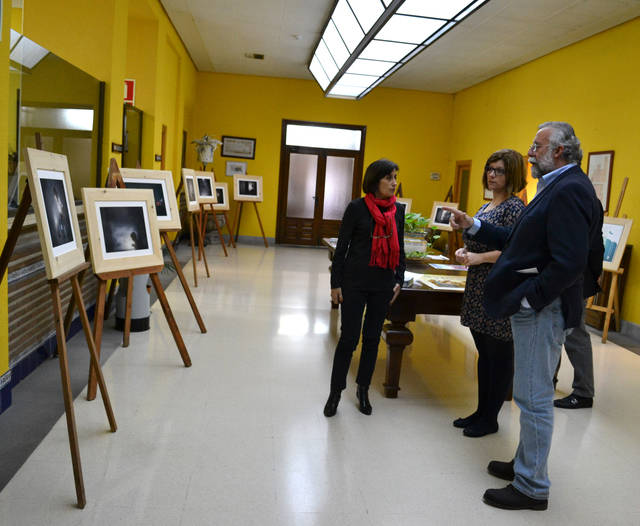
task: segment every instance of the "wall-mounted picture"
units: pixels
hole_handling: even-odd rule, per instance
[[[261,202],[263,201],[262,188],[262,176],[240,175],[234,175],[234,200],[239,201],[246,201]]]
[[[188,212],[195,212],[199,211],[199,207],[195,184],[195,170],[182,167],[183,191]]]
[[[406,198],[396,197],[396,202],[404,205],[405,209],[404,213],[406,214],[410,213],[412,204],[412,198]]]
[[[121,168],[120,171],[123,181],[127,189],[149,189],[153,191],[156,212],[159,225],[162,230],[179,230],[181,226],[174,186],[172,172],[167,170],[151,170],[143,169]]]
[[[53,279],[85,262],[84,254],[74,201],[68,163],[66,156],[27,148],[25,157],[27,162],[28,182],[31,192],[38,230],[48,279]]]
[[[153,191],[149,189],[120,189],[84,188],[82,190],[93,270],[96,274],[163,265],[158,223],[155,210],[155,201]]]
[[[632,219],[605,217],[603,221],[603,238],[604,246],[603,269],[613,271],[618,270],[622,258],[633,221]]]
[[[593,185],[597,195],[602,205],[604,212],[608,211],[614,152],[613,150],[608,151],[590,152],[588,155],[588,163],[587,174]]]
[[[217,204],[214,204],[213,207],[215,211],[228,211],[230,208],[229,204],[228,189],[228,183],[215,183],[215,189],[217,200]]]
[[[430,225],[436,227],[440,230],[452,231],[452,229],[449,224],[450,212],[443,208],[446,207],[456,209],[458,208],[459,203],[437,201],[433,203],[432,212],[430,218]]]
[[[226,172],[225,172],[227,176],[232,176],[237,174],[240,175],[245,175],[247,172],[247,161],[227,161],[226,164]]]
[[[222,136],[222,141],[221,156],[226,157],[231,157],[253,159],[255,158],[256,139],[230,136]]]
[[[207,204],[216,203],[217,199],[214,191],[215,185],[215,177],[213,172],[195,171],[195,185],[197,198],[200,204]]]

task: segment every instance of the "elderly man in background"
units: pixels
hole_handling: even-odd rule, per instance
[[[484,307],[489,315],[496,318],[511,317],[515,355],[514,398],[520,409],[520,438],[515,457],[511,462],[491,461],[487,470],[494,476],[514,482],[504,488],[486,490],[483,501],[497,508],[543,510],[547,508],[550,484],[547,468],[553,429],[553,377],[567,332],[580,324],[583,310],[583,299],[597,292],[604,248],[602,238],[603,211],[591,183],[580,167],[583,151],[571,125],[563,122],[542,123],[528,152],[532,175],[539,180],[537,193],[512,228],[498,227],[477,220],[458,210],[451,210],[450,225],[457,229],[463,228],[481,242],[503,251],[490,272],[485,284]]]

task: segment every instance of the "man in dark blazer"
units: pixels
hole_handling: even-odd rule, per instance
[[[470,217],[461,211],[453,210],[450,222],[453,228],[464,228],[478,240],[503,252],[490,271],[485,285],[484,306],[489,315],[498,318],[511,317],[515,355],[514,398],[521,411],[520,422],[520,440],[514,459],[510,462],[491,461],[488,467],[489,473],[514,482],[504,488],[486,490],[483,502],[499,508],[543,510],[547,508],[550,483],[546,472],[553,428],[553,377],[567,332],[580,324],[584,298],[597,292],[603,257],[602,225],[603,215],[602,208],[591,183],[579,166],[582,158],[580,143],[570,125],[562,122],[546,122],[541,125],[528,152],[532,175],[539,179],[537,193],[512,228],[497,227]]]

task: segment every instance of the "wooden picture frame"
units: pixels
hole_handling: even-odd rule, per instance
[[[396,199],[396,203],[404,204],[405,208],[405,214],[406,214],[410,213],[412,204],[412,198],[407,198],[397,197]]]
[[[229,200],[228,185],[227,183],[220,183],[216,182],[215,187],[217,203],[213,205],[213,208],[216,212],[220,211],[221,212],[230,210]]]
[[[76,211],[67,157],[63,155],[27,148],[26,153],[27,174],[45,266],[47,279],[51,280],[85,263],[83,244]]]
[[[597,196],[600,200],[605,214],[609,208],[610,193],[614,155],[614,150],[607,151],[588,152],[588,161],[587,174],[593,185]]]
[[[177,230],[181,229],[181,223],[175,191],[172,172],[167,170],[157,170],[126,168],[120,168],[120,174],[127,189],[151,189],[154,195],[156,214],[160,229],[165,230]]]
[[[262,176],[242,175],[234,175],[234,200],[236,201],[263,202],[262,180]]]
[[[195,170],[187,168],[182,168],[183,191],[188,212],[197,212],[200,210],[197,196],[195,177]]]
[[[255,159],[256,139],[231,136],[224,136],[223,134],[222,138],[221,157],[230,157],[251,159]]]
[[[195,178],[195,185],[198,202],[200,204],[214,204],[217,202],[216,195],[214,191],[215,185],[215,176],[213,172],[197,171],[194,172]]]
[[[91,257],[94,273],[98,274],[110,272],[124,271],[147,267],[160,266],[164,264],[161,247],[159,228],[155,210],[153,190],[143,189],[84,188],[82,190]]]
[[[430,220],[430,226],[435,227],[440,230],[452,231],[449,221],[450,212],[443,211],[443,207],[447,207],[457,209],[459,204],[455,202],[449,202],[435,201],[433,204]]]
[[[603,220],[603,226],[602,230],[603,234],[604,249],[603,262],[603,269],[616,272],[619,268],[633,221],[632,219],[610,217],[605,216]]]
[[[493,198],[493,192],[487,188],[483,188],[483,200],[487,201],[491,201]]]
[[[226,161],[225,172],[226,176],[232,176],[236,174],[241,175],[247,175],[247,161]]]

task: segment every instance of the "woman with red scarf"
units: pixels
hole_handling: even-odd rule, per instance
[[[353,353],[357,346],[362,326],[362,352],[356,380],[359,412],[370,416],[372,409],[368,396],[368,390],[375,366],[382,327],[389,304],[393,302],[399,293],[403,280],[405,267],[404,240],[404,205],[396,205],[395,193],[398,166],[389,160],[381,159],[372,163],[366,170],[363,182],[363,190],[366,195],[349,203],[343,217],[331,270],[331,296],[333,303],[341,303],[341,335],[335,351],[331,380],[330,394],[324,409],[324,416],[330,417],[336,414],[342,391],[346,388],[346,380]]]

